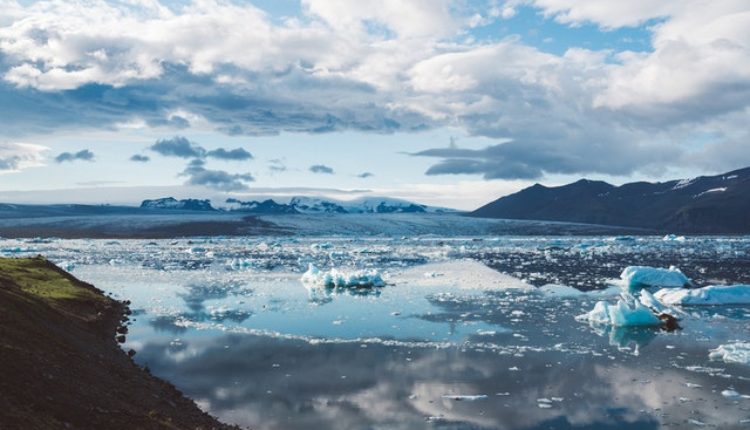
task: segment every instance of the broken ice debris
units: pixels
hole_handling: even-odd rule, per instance
[[[688,306],[713,305],[731,305],[750,304],[750,285],[731,285],[727,286],[710,286],[694,289],[663,289],[656,292],[654,296],[663,303]]]
[[[643,288],[648,287],[677,288],[683,287],[691,285],[690,280],[677,268],[672,266],[668,269],[645,266],[629,266],[624,269],[620,276],[621,280],[630,291],[636,291]]]
[[[722,360],[727,363],[750,364],[750,342],[735,342],[733,343],[725,344],[709,351],[709,358],[712,360]]]
[[[328,288],[363,288],[384,287],[386,284],[379,272],[375,270],[363,270],[351,272],[343,272],[334,268],[328,271],[323,271],[319,269],[312,264],[309,264],[308,269],[302,276],[301,280],[307,287]]]

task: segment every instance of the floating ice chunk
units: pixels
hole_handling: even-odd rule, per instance
[[[625,285],[629,290],[634,291],[646,287],[678,288],[690,285],[690,280],[677,268],[672,266],[668,269],[650,267],[646,266],[629,266],[624,269],[620,276]]]
[[[723,345],[709,351],[709,358],[712,360],[722,360],[725,362],[729,363],[750,364],[750,343],[746,342],[737,342]]]
[[[664,303],[688,306],[713,305],[729,305],[750,304],[750,285],[733,285],[729,286],[710,286],[694,289],[663,289],[656,292],[655,297]]]
[[[327,288],[362,288],[383,287],[386,285],[380,273],[375,270],[366,270],[351,272],[342,272],[336,269],[332,269],[329,271],[322,271],[316,267],[311,263],[301,279],[304,284],[310,287]]]
[[[661,320],[646,306],[629,294],[623,293],[617,303],[611,304],[604,301],[597,302],[593,310],[585,314],[578,316],[577,319],[596,324],[609,325],[616,327],[645,326],[656,326],[661,325]]]

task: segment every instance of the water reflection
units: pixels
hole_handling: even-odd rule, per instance
[[[314,345],[306,342],[245,335],[229,335],[186,341],[178,366],[168,343],[147,342],[137,357],[156,374],[170,380],[210,411],[227,420],[260,429],[444,428],[465,429],[648,429],[671,425],[683,429],[690,419],[732,429],[748,413],[709,389],[717,384],[710,375],[675,369],[655,369],[633,357],[615,362],[606,356],[582,358],[556,352],[547,352],[518,357],[454,349],[419,349],[395,348],[382,345],[332,344]],[[486,400],[456,401],[443,396],[487,394]],[[733,379],[735,390],[749,392],[750,383]],[[691,388],[686,381],[708,389]],[[551,407],[540,408],[546,400]]]

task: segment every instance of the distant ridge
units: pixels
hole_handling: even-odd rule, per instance
[[[475,217],[574,222],[655,229],[661,231],[688,233],[750,234],[750,167],[714,176],[708,176],[657,183],[637,182],[616,186],[600,181],[582,180],[559,187],[548,187],[538,184],[489,203],[468,214]]]

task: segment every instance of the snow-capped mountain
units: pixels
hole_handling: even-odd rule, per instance
[[[559,187],[548,187],[538,184],[492,202],[474,211],[470,215],[479,217],[576,222],[657,229],[675,232],[712,233],[750,233],[750,167],[714,176],[708,176],[657,183],[637,182],[616,186],[600,181],[582,180]]]
[[[205,211],[215,211],[216,209],[212,207],[210,200],[186,199],[178,200],[172,197],[168,197],[166,198],[162,198],[150,200],[145,200],[141,203],[140,207],[144,209],[157,209],[180,210]]]
[[[400,199],[381,197],[369,197],[357,199],[350,201],[343,201],[313,197],[304,197],[300,196],[292,198],[286,203],[269,199],[262,201],[241,201],[237,199],[227,199],[227,210],[264,214],[294,213],[311,214],[337,213],[342,214],[391,213],[444,213],[453,212],[452,210],[427,206]]]

